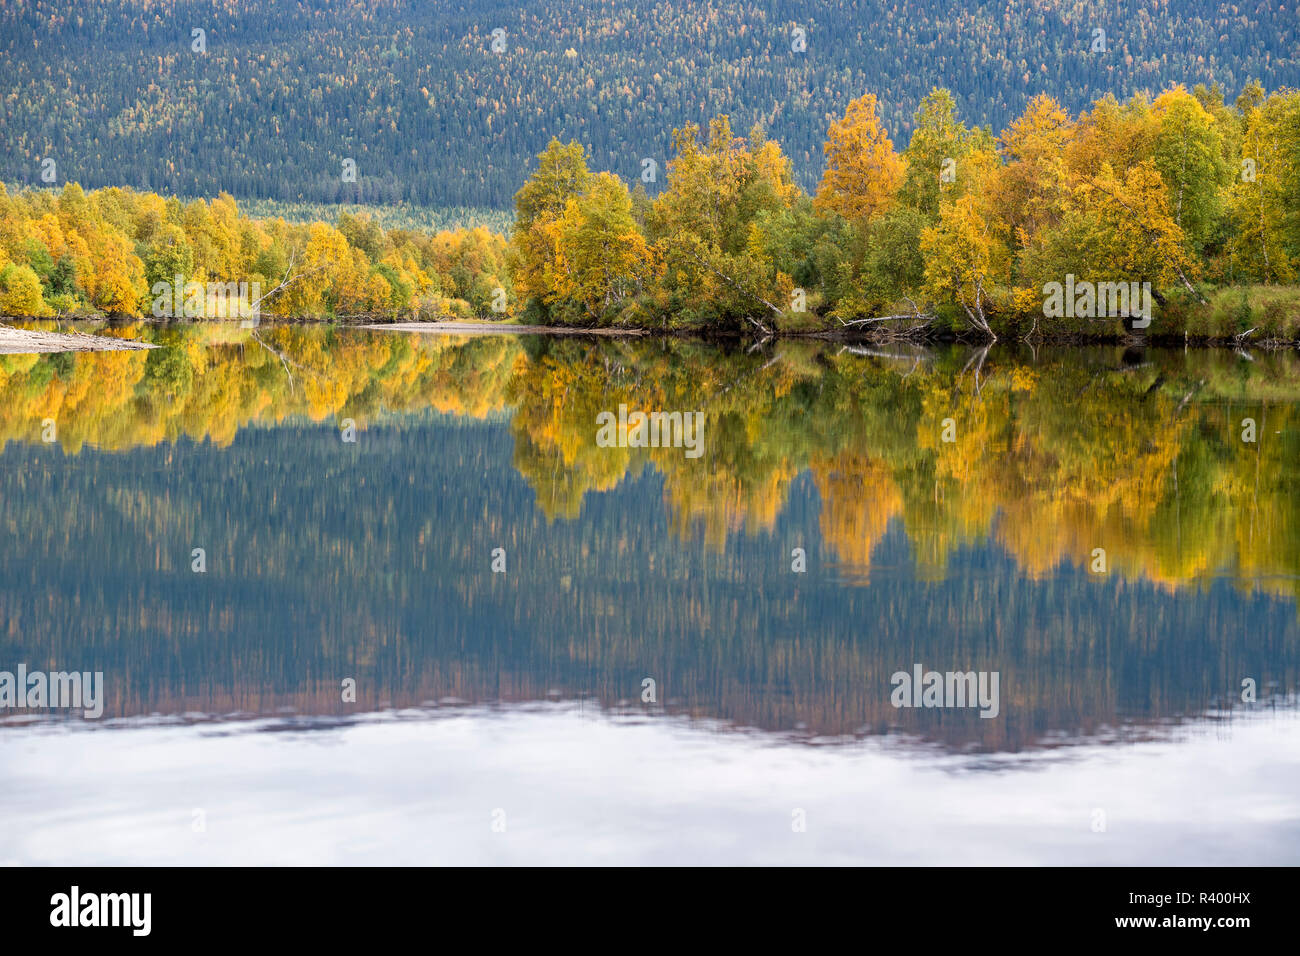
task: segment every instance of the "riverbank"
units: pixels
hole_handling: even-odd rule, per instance
[[[0,324],[0,354],[20,354],[101,351],[127,351],[153,349],[159,346],[131,340],[105,337],[78,332],[55,332],[16,328]]]
[[[445,322],[410,322],[367,324],[356,326],[363,329],[386,331],[406,331],[439,334],[473,335],[516,334],[627,336],[638,336],[652,334],[646,329],[590,328],[555,326],[537,326],[508,323],[449,321]]]
[[[700,341],[758,343],[777,341],[819,341],[868,346],[939,346],[956,343],[976,347],[995,344],[993,340],[967,329],[945,325],[888,329],[879,325],[806,323],[790,326],[779,323],[743,329],[723,329],[707,324],[684,325],[668,323],[658,327],[525,324],[514,321],[448,319],[429,321],[382,322],[369,315],[360,321],[343,321],[317,317],[265,320],[261,329],[289,326],[322,326],[381,332],[394,332],[471,337],[528,336],[695,339]],[[1300,348],[1300,339],[1278,337],[1276,328],[1249,327],[1241,332],[1226,336],[1222,328],[1193,332],[1185,328],[1164,330],[1156,323],[1148,330],[1127,330],[1117,324],[1103,332],[1096,330],[1047,331],[1018,323],[996,329],[996,344],[1026,343],[1033,346],[1111,346],[1276,351]],[[154,349],[160,346],[132,338],[113,337],[74,330],[32,329],[0,325],[0,354],[23,354]],[[246,336],[248,331],[232,321],[211,319],[179,322],[145,320],[145,325],[163,327],[209,326],[221,339],[233,342]],[[76,320],[97,332],[119,327],[101,318]]]
[[[385,322],[382,314],[359,315],[352,324],[372,329],[470,334],[496,333],[573,335],[650,335],[750,341],[811,338],[835,341],[875,343],[905,341],[928,343],[960,342],[977,345],[1022,340],[1043,345],[1095,345],[1128,344],[1177,347],[1256,348],[1300,348],[1300,286],[1247,285],[1214,287],[1206,285],[1199,300],[1187,295],[1170,295],[1143,324],[1132,318],[1082,316],[1046,318],[1040,310],[987,313],[987,330],[975,328],[954,305],[941,305],[907,315],[894,308],[879,316],[845,319],[812,311],[754,314],[741,321],[690,320],[677,315],[640,312],[634,317],[602,321],[558,311],[525,311],[523,318],[471,319],[449,316],[446,320]]]

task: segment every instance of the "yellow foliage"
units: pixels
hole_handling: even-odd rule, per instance
[[[815,198],[817,208],[838,213],[848,219],[870,221],[889,208],[903,175],[903,164],[877,115],[877,100],[873,94],[865,94],[850,103],[843,118],[831,123],[824,151],[828,162]]]

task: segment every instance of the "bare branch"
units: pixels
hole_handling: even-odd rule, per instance
[[[778,316],[784,315],[783,310],[761,296],[748,289],[707,262],[701,257],[693,252],[690,254],[699,265],[712,272],[735,289],[747,295],[771,309]],[[751,323],[757,326],[766,333],[767,329],[753,319],[748,319]]]
[[[286,278],[274,288],[260,297],[249,306],[250,310],[259,307],[262,302],[284,289],[297,280],[316,273],[324,269],[326,264],[322,264],[312,270]],[[291,255],[285,271],[286,277],[291,273],[296,262],[297,253],[295,250]]]

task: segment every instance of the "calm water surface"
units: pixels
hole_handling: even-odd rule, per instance
[[[807,342],[734,349],[700,343],[416,335],[307,327],[133,327],[121,331],[165,346],[152,352],[0,357],[0,669],[103,671],[106,713],[98,722],[54,710],[0,710],[1,863],[128,863],[1294,863],[1300,861],[1300,615],[1300,363],[1284,353],[1089,350],[851,349]],[[999,716],[988,720],[969,708],[894,708],[890,675],[923,668],[999,673]],[[703,451],[597,447],[595,415],[619,408],[704,412]]]

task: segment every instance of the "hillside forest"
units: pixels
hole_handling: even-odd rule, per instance
[[[726,114],[740,132],[759,124],[782,144],[799,185],[811,192],[823,171],[825,129],[864,90],[877,94],[880,117],[898,143],[908,142],[915,105],[936,85],[948,88],[969,123],[1002,130],[1039,91],[1076,113],[1109,91],[1122,101],[1181,82],[1239,91],[1254,77],[1269,89],[1300,86],[1300,23],[1294,3],[1280,0],[986,0],[963,4],[933,0],[509,0],[77,0],[8,0],[0,5],[0,83],[5,122],[0,123],[0,181],[40,187],[46,159],[58,162],[58,183],[77,181],[87,189],[121,185],[186,198],[219,196],[298,203],[351,203],[508,209],[529,165],[551,137],[582,142],[593,167],[637,178],[647,157],[658,161],[662,174],[646,188],[656,194],[676,128]],[[355,164],[355,176],[342,175],[346,160]]]

